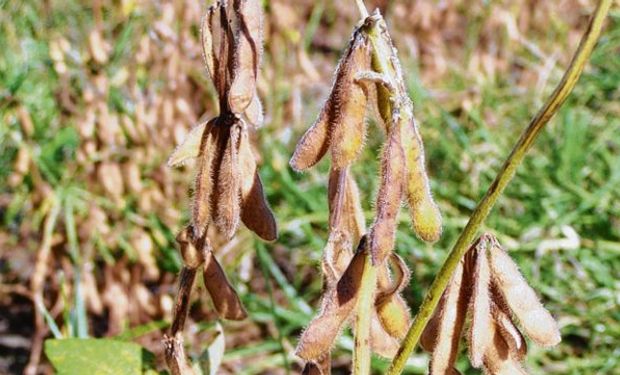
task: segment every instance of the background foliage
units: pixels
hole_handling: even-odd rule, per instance
[[[192,176],[187,169],[170,170],[164,161],[199,117],[217,113],[214,91],[204,73],[198,41],[199,19],[207,4],[186,0],[94,0],[91,5],[77,0],[0,1],[0,373],[22,373],[37,342],[32,297],[42,294],[45,323],[39,337],[109,337],[139,343],[155,354],[152,367],[163,369],[160,340],[169,323],[180,263],[173,237],[187,219],[187,197]],[[415,239],[403,212],[396,249],[412,267],[414,280],[405,293],[414,311],[476,201],[481,197],[519,133],[562,73],[595,4],[585,0],[467,2],[457,0],[437,3],[430,1],[374,1],[382,8],[397,44],[421,125],[434,192],[446,220],[444,238],[432,247]],[[620,365],[620,132],[620,11],[615,5],[594,57],[573,95],[538,142],[486,225],[510,251],[561,325],[563,343],[550,351],[532,347],[528,365],[534,373],[565,374],[615,373]],[[226,345],[221,372],[240,374],[298,372],[300,363],[291,353],[301,330],[311,317],[322,287],[317,266],[327,229],[327,162],[305,174],[294,174],[286,164],[296,141],[315,116],[331,85],[332,71],[358,17],[352,2],[267,0],[265,62],[258,88],[266,109],[266,125],[255,137],[263,156],[261,174],[279,222],[281,238],[274,244],[262,244],[245,229],[217,250],[251,315],[242,323],[223,323]],[[214,343],[214,312],[202,288],[194,296],[187,342],[196,357]],[[378,150],[382,133],[370,133],[367,152],[356,168],[369,216],[373,199]],[[339,342],[334,361],[345,372],[352,342],[347,336]],[[427,356],[419,351],[410,359],[409,373],[425,373]],[[55,354],[49,341],[40,371],[49,372]],[[36,271],[46,278],[40,290],[33,290],[31,280]],[[378,374],[387,364],[378,359],[372,364]],[[464,359],[458,366],[466,373],[472,373]],[[36,262],[47,249],[51,257]]]

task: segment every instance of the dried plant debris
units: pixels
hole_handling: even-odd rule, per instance
[[[421,342],[423,348],[431,353],[430,374],[458,373],[454,366],[458,352],[458,346],[464,322],[468,314],[470,322],[468,337],[469,356],[473,367],[485,369],[485,373],[494,375],[527,374],[522,364],[527,351],[527,345],[523,335],[513,320],[515,316],[525,332],[537,345],[550,346],[560,343],[560,334],[556,323],[549,313],[541,304],[536,295],[520,273],[516,265],[501,247],[495,237],[489,234],[485,234],[473,244],[465,258],[459,265],[434,314],[422,335]]]
[[[187,364],[181,340],[181,336],[189,304],[189,299],[198,268],[202,267],[204,283],[219,316],[224,319],[241,320],[247,317],[247,313],[224,271],[216,259],[208,237],[209,228],[213,227],[226,239],[232,239],[241,221],[264,240],[273,241],[277,236],[276,222],[265,197],[257,166],[257,159],[252,149],[249,132],[261,125],[263,119],[262,106],[257,95],[256,84],[262,51],[262,6],[260,0],[220,0],[210,7],[203,18],[202,31],[203,56],[205,64],[219,97],[220,113],[218,117],[200,123],[190,131],[184,142],[174,151],[168,161],[169,166],[179,166],[191,159],[197,159],[195,181],[190,226],[183,230],[177,238],[184,263],[171,334],[165,341],[167,363],[173,374],[185,373]]]

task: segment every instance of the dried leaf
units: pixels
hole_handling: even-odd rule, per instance
[[[409,114],[412,116],[403,116],[403,121],[401,123],[401,136],[403,147],[405,151],[406,166],[407,170],[405,187],[409,207],[415,233],[423,240],[429,242],[435,242],[440,238],[442,230],[442,221],[441,214],[438,207],[435,203],[431,194],[429,181],[425,167],[424,149],[423,144],[412,113]]]
[[[494,239],[493,245],[490,249],[489,256],[489,261],[492,272],[493,281],[497,286],[509,307],[520,322],[527,335],[536,343],[543,346],[553,346],[558,344],[561,340],[560,332],[555,321],[551,315],[544,307],[539,300],[534,291],[527,283],[521,274],[517,266],[506,252],[501,247],[498,242]]]
[[[242,179],[241,186],[241,218],[245,225],[263,239],[267,241],[274,241],[277,237],[277,228],[276,221],[265,197],[261,180],[258,172],[255,158],[251,146],[248,131],[245,126],[241,131],[239,146],[239,161],[240,175]]]
[[[174,151],[169,158],[167,164],[170,167],[174,167],[181,166],[190,159],[198,157],[200,150],[201,141],[203,137],[203,134],[211,122],[212,121],[206,121],[201,123],[200,123],[193,128],[191,130],[184,140]]]
[[[247,317],[247,313],[240,300],[236,292],[229,282],[225,273],[210,250],[207,250],[205,257],[205,264],[203,270],[204,284],[210,295],[216,310],[221,318],[231,320],[242,320]]]
[[[393,129],[388,135],[387,144],[383,150],[381,168],[381,177],[376,206],[377,210],[375,221],[371,229],[371,250],[372,261],[374,265],[381,264],[384,260],[392,251],[394,247],[395,235],[397,224],[397,218],[401,204],[403,192],[404,166],[404,154],[397,128]]]
[[[231,111],[239,114],[243,113],[256,95],[256,82],[262,51],[262,10],[261,1],[257,0],[234,0],[234,9],[238,19],[238,30],[236,36],[236,42],[234,56],[234,63],[233,80],[230,89],[228,99]]]

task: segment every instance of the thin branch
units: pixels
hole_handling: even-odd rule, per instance
[[[389,369],[388,374],[400,374],[404,369],[407,359],[416,346],[423,331],[449,282],[451,275],[466,252],[482,224],[505,188],[514,176],[517,169],[540,132],[558,110],[573,89],[583,70],[596,44],[602,29],[603,23],[611,4],[611,0],[600,0],[588,27],[576,52],[565,74],[553,93],[523,133],[501,170],[476,208],[430,288],[402,344]]]

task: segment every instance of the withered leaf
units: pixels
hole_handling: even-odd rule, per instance
[[[262,51],[262,10],[261,1],[257,0],[234,0],[234,7],[235,13],[238,19],[238,29],[236,35],[236,40],[234,58],[233,80],[230,89],[228,99],[231,111],[239,114],[243,113],[250,104],[256,95],[256,82]]]
[[[207,250],[205,256],[205,264],[203,270],[204,284],[210,295],[216,310],[221,318],[231,320],[242,320],[247,317],[247,313],[236,292],[228,280],[225,273],[210,250]]]
[[[267,241],[274,241],[277,237],[277,227],[275,219],[265,197],[261,180],[258,171],[255,158],[252,149],[247,128],[243,127],[240,135],[239,152],[239,161],[240,175],[242,179],[241,184],[241,218],[245,225],[263,239]]]
[[[204,133],[212,120],[202,122],[192,128],[182,143],[176,148],[167,161],[167,165],[170,167],[176,167],[182,165],[189,160],[198,157],[200,150],[201,141]]]
[[[381,163],[381,176],[379,190],[377,194],[376,212],[376,217],[373,225],[371,229],[370,242],[370,248],[373,265],[381,264],[384,260],[392,251],[394,247],[395,236],[397,224],[397,217],[400,209],[403,193],[404,165],[404,152],[400,140],[398,129],[394,128],[388,134],[388,138],[387,143],[383,151]]]
[[[501,247],[495,239],[489,251],[489,261],[492,272],[492,278],[498,289],[509,307],[521,324],[527,335],[536,343],[543,346],[552,346],[558,344],[561,340],[561,336],[557,324],[554,319],[548,311],[541,303],[536,295],[535,291],[529,286],[521,274],[517,266],[506,252]]]

